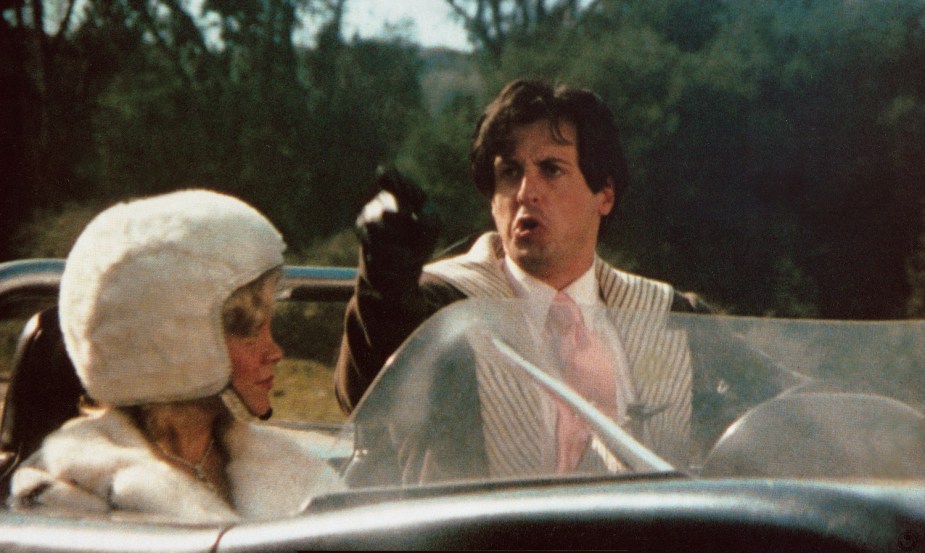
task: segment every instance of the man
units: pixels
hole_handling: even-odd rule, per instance
[[[345,336],[336,371],[336,390],[343,409],[348,412],[355,406],[388,357],[417,326],[442,307],[467,297],[525,298],[551,307],[564,294],[588,313],[586,306],[596,304],[616,311],[656,314],[639,322],[611,321],[596,325],[593,332],[604,337],[612,359],[621,359],[606,378],[619,396],[613,413],[619,422],[647,418],[644,442],[669,458],[680,459],[691,431],[691,401],[703,403],[711,411],[728,408],[715,395],[724,388],[721,377],[706,370],[693,374],[686,347],[675,333],[652,326],[651,320],[663,320],[670,311],[698,312],[707,309],[693,298],[674,291],[669,285],[619,271],[596,256],[597,237],[612,215],[628,183],[628,172],[612,112],[593,92],[552,86],[539,81],[517,80],[508,84],[488,107],[478,124],[470,152],[470,166],[476,186],[489,200],[496,231],[482,235],[467,254],[423,266],[433,247],[436,232],[423,211],[423,195],[396,174],[386,175],[381,182],[388,191],[370,202],[358,220],[362,247],[357,291],[347,310]],[[655,356],[668,360],[656,375],[641,360]],[[770,395],[793,383],[773,374]],[[491,439],[486,432],[487,457],[493,458]],[[561,469],[563,451],[558,451],[557,468]],[[558,427],[564,416],[560,408]]]

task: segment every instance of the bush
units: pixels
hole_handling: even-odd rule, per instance
[[[17,233],[15,252],[20,258],[62,258],[66,257],[77,238],[88,223],[102,210],[102,206],[96,203],[68,203],[59,208],[50,208],[37,210],[26,225]]]
[[[343,330],[344,305],[340,303],[286,302],[278,304],[273,326],[274,337],[285,352],[286,357],[314,360],[329,367],[333,365],[336,360]]]

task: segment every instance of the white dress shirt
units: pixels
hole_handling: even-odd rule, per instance
[[[626,407],[636,401],[635,387],[632,379],[627,356],[620,333],[613,319],[608,316],[606,307],[600,296],[599,288],[593,265],[577,279],[561,290],[575,301],[581,311],[586,326],[597,335],[608,348],[614,363],[614,374],[616,385],[617,422],[622,425],[626,419]],[[506,256],[503,263],[504,271],[517,297],[529,300],[526,307],[529,314],[527,323],[538,340],[542,340],[545,322],[550,308],[557,293],[556,289],[525,272]]]

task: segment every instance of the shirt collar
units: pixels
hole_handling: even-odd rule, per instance
[[[535,300],[544,304],[551,304],[557,292],[554,288],[525,272],[507,256],[504,256],[504,269],[517,297]],[[599,299],[598,287],[593,264],[585,273],[561,290],[568,295],[579,305],[594,305],[598,303]]]
[[[601,302],[597,280],[594,269],[593,263],[591,267],[577,279],[563,289],[562,291],[571,297],[578,305],[595,305]]]

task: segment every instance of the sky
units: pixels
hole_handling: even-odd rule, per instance
[[[462,24],[452,18],[451,10],[443,0],[347,0],[347,9],[344,22],[344,34],[348,39],[356,33],[365,38],[379,36],[385,33],[388,25],[396,26],[410,21],[412,25],[409,32],[402,34],[424,47],[444,46],[461,50],[470,50]]]
[[[416,43],[426,47],[443,46],[465,51],[471,51],[462,23],[454,18],[451,10],[444,0],[347,0],[344,24],[344,36],[349,39],[356,33],[365,38],[371,38],[387,34],[389,26],[402,28],[401,34]],[[49,32],[55,31],[64,12],[65,2],[46,3],[45,24]],[[200,13],[202,0],[187,0],[182,4],[191,6],[193,13]],[[315,29],[309,29],[308,35],[297,36],[296,40],[310,36]]]

